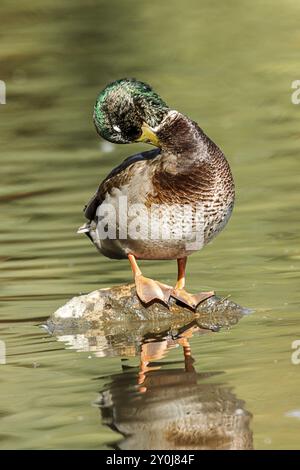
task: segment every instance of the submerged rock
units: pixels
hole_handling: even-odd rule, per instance
[[[114,336],[123,335],[143,336],[149,332],[158,334],[170,329],[177,330],[190,323],[196,323],[199,328],[216,331],[222,327],[229,327],[237,323],[249,310],[245,309],[228,299],[214,296],[202,302],[198,307],[196,312],[172,299],[168,307],[158,302],[148,306],[143,305],[137,296],[134,284],[130,284],[97,290],[85,295],[74,297],[54,313],[47,322],[47,328],[52,334],[59,335],[63,334],[86,333],[97,330],[105,331]]]

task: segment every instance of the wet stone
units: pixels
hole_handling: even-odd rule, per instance
[[[202,302],[195,311],[188,308],[173,299],[172,298],[168,307],[158,302],[153,303],[148,306],[143,305],[137,296],[134,284],[128,284],[97,290],[85,295],[74,297],[52,314],[47,323],[46,327],[49,332],[55,335],[60,334],[66,334],[83,333],[100,328],[116,335],[121,334],[137,334],[142,336],[148,333],[161,333],[167,330],[177,330],[188,324],[194,323],[203,330],[217,331],[221,328],[228,328],[236,324],[242,317],[251,312],[227,298],[214,296]]]

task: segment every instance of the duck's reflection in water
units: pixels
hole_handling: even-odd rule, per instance
[[[159,340],[149,338],[141,344],[141,361],[139,371],[123,366],[123,373],[112,376],[111,381],[100,394],[99,403],[104,423],[124,436],[114,448],[131,450],[138,449],[170,449],[251,449],[253,445],[250,427],[251,415],[244,407],[244,402],[236,397],[231,389],[221,383],[222,379],[216,383],[216,377],[222,372],[198,373],[195,369],[190,347],[189,340],[193,333],[200,329],[196,326],[188,326],[174,339],[171,335]],[[179,344],[183,351],[184,361],[179,367],[178,363],[167,363],[155,364],[172,348]]]

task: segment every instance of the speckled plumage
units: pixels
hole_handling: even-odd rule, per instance
[[[126,258],[130,252],[140,259],[177,259],[191,254],[194,250],[187,249],[185,240],[118,239],[112,240],[108,239],[99,241],[96,231],[97,224],[101,223],[97,215],[97,210],[104,201],[111,203],[118,209],[119,198],[125,194],[128,198],[129,206],[133,204],[143,204],[150,210],[153,204],[171,205],[176,204],[189,204],[194,207],[200,205],[204,215],[203,226],[204,244],[208,243],[226,224],[232,212],[234,201],[234,183],[228,162],[221,151],[192,120],[178,112],[169,110],[166,114],[164,107],[164,117],[155,130],[160,142],[161,148],[135,155],[127,159],[110,173],[106,179],[101,183],[96,194],[85,209],[85,214],[89,221],[85,230],[99,250],[105,255],[112,258]],[[175,222],[177,217],[180,224],[179,216],[173,212],[170,217],[170,226]],[[195,229],[192,217],[190,223],[190,235]]]

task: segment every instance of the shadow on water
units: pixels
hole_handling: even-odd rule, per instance
[[[250,428],[252,416],[245,408],[245,403],[234,394],[231,387],[225,385],[222,371],[197,372],[189,340],[194,336],[200,339],[203,334],[214,334],[199,327],[196,322],[192,322],[175,331],[171,329],[165,332],[145,334],[138,343],[130,336],[114,339],[114,334],[100,337],[98,329],[97,341],[85,343],[83,336],[73,335],[57,337],[62,341],[67,341],[70,347],[80,350],[91,350],[96,356],[122,356],[122,372],[109,376],[109,380],[100,392],[96,405],[100,408],[102,423],[123,436],[117,443],[109,444],[112,448],[125,450],[158,449],[253,449],[252,432]],[[182,361],[162,361],[173,348],[182,348]],[[139,357],[139,368],[130,366],[125,362],[130,357]],[[216,381],[220,375],[221,380]]]

